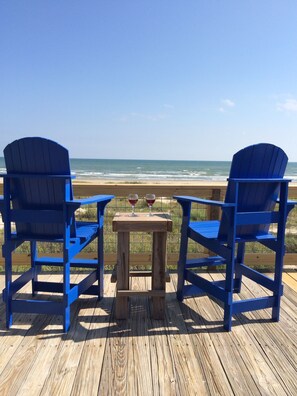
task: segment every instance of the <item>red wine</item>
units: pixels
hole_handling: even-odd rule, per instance
[[[138,199],[129,199],[129,203],[133,206],[135,206],[138,201]]]
[[[153,205],[155,201],[155,199],[146,199],[147,204],[149,205]]]

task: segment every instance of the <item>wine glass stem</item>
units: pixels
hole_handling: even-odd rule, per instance
[[[134,210],[135,206],[133,204],[132,207],[132,216],[136,215],[135,214]]]
[[[152,207],[153,206],[149,205],[149,216],[152,216]]]

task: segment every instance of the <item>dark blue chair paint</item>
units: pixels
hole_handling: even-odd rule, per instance
[[[61,315],[63,319],[63,331],[67,332],[70,325],[70,306],[81,294],[96,295],[100,300],[103,296],[103,230],[105,205],[113,199],[113,195],[99,195],[83,199],[74,199],[73,195],[68,151],[60,145],[48,139],[37,137],[26,137],[13,142],[4,148],[4,155],[7,173],[0,176],[4,179],[4,196],[0,198],[0,209],[4,224],[4,241],[2,252],[5,262],[5,288],[3,292],[3,299],[6,305],[6,323],[8,328],[13,324],[13,313],[32,313],[54,315]],[[30,241],[31,257],[31,265],[30,269],[22,273],[16,280],[12,280],[12,262],[14,250],[25,241]],[[63,270],[63,283],[39,281],[38,276],[42,266],[61,266]],[[97,203],[97,218],[95,222],[80,222],[75,220],[75,212],[80,206]],[[62,244],[62,253],[60,258],[46,257],[40,257],[37,251],[38,242],[50,242]],[[80,259],[74,257],[97,237],[97,259]],[[70,267],[88,268],[89,272],[84,279],[76,284],[70,283]],[[18,292],[27,282],[32,282],[32,298],[28,299],[19,298]],[[40,299],[43,294],[39,292],[62,293],[61,301]],[[12,223],[16,225],[12,231]]]
[[[262,143],[244,148],[234,155],[232,163],[224,202],[214,201],[185,196],[173,196],[182,207],[183,215],[181,230],[181,241],[178,265],[178,278],[177,297],[181,302],[185,297],[198,295],[203,292],[218,299],[224,305],[224,318],[223,325],[227,332],[231,330],[232,316],[239,313],[267,308],[272,308],[272,319],[278,322],[280,314],[280,303],[283,292],[282,280],[283,260],[285,253],[285,230],[288,213],[293,209],[295,203],[288,200],[288,185],[291,180],[283,179],[288,159],[283,150],[271,144]],[[258,271],[249,267],[244,262],[246,242],[257,242],[265,246],[275,253],[274,272],[274,278],[266,276]],[[270,291],[268,296],[243,300],[234,300],[234,293],[240,293],[242,276],[246,276]],[[190,221],[192,202],[200,204],[220,206],[221,210],[221,221]],[[212,267],[224,264],[225,272],[225,282],[208,281],[196,270],[201,267]],[[213,256],[188,260],[187,255],[189,238],[212,252]],[[269,232],[270,224],[277,224],[277,234]]]

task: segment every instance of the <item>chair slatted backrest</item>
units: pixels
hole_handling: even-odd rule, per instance
[[[55,211],[61,214],[61,221],[63,217],[63,205],[65,201],[66,182],[66,178],[54,178],[49,176],[56,175],[67,175],[71,176],[68,150],[62,146],[48,139],[37,137],[28,137],[17,140],[6,146],[4,153],[7,175],[22,175],[19,177],[14,177],[10,178],[10,193],[12,201],[12,210],[18,211],[22,210],[26,213],[35,212],[34,218],[37,219],[40,213],[41,218],[45,211]],[[18,234],[24,234],[30,237],[51,238],[63,237],[64,226],[63,221],[42,223],[34,221],[33,217],[25,220],[16,222],[16,230]],[[69,199],[73,199],[71,180],[69,177]],[[73,237],[75,233],[75,221],[73,218],[73,223],[71,227],[71,233]]]
[[[283,178],[288,160],[287,156],[282,149],[271,144],[262,143],[244,148],[235,154],[232,161],[229,178],[252,179],[250,178],[263,179]],[[237,212],[254,212],[273,211],[279,194],[280,186],[280,182],[272,183],[240,183],[237,198],[235,184],[229,180],[226,193],[225,202],[233,203],[237,201]],[[256,225],[250,225],[238,226],[236,232],[237,236],[259,235],[267,233],[269,229],[269,224],[258,224]],[[226,239],[230,225],[226,215],[223,212],[219,233],[219,239]]]

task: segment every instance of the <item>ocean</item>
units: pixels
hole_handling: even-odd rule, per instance
[[[162,160],[132,160],[110,159],[71,159],[71,170],[76,175],[76,179],[93,180],[111,180],[131,182],[152,181],[225,181],[228,176],[230,167],[230,162],[224,161],[184,161]],[[286,176],[297,183],[297,163],[291,162],[287,167]],[[0,157],[0,172],[5,172],[5,168],[4,159]]]

